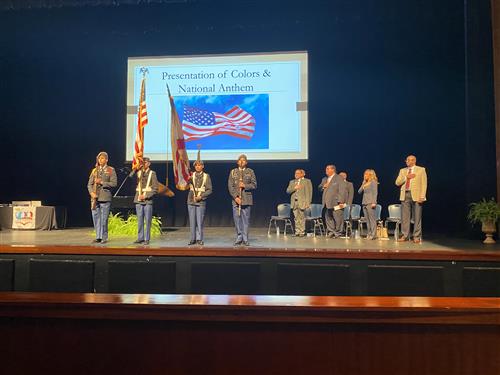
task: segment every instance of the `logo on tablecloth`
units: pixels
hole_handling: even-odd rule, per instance
[[[13,218],[12,229],[35,229],[36,207],[23,207],[13,206]]]

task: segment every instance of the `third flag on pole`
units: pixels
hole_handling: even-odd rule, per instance
[[[189,188],[188,183],[190,176],[190,168],[189,161],[186,149],[183,131],[175,105],[173,98],[170,93],[170,90],[168,89],[171,111],[171,136],[172,158],[176,189],[182,190],[186,190]]]
[[[133,171],[141,167],[144,154],[144,127],[148,124],[148,120],[146,108],[145,80],[145,76],[143,76],[141,84],[141,89],[139,102],[138,113],[138,117],[133,157],[132,166]]]

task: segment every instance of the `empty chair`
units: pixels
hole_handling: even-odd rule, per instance
[[[389,216],[386,218],[385,223],[385,227],[388,228],[389,223],[395,223],[394,236],[395,239],[398,239],[401,223],[401,214],[402,216],[401,208],[401,204],[392,204],[388,206],[388,212]]]
[[[309,209],[306,210],[306,218],[305,216],[306,223],[306,227],[309,220],[313,223],[313,235],[316,236],[316,231],[319,230],[320,234],[321,235],[326,234],[322,216],[323,205],[319,204],[311,204]]]
[[[352,231],[354,221],[355,222],[357,223],[357,227],[359,230],[359,222],[361,218],[361,205],[357,204],[352,204],[350,208],[350,217],[349,222],[351,233]]]
[[[352,223],[350,219],[351,213],[351,205],[346,205],[344,209],[344,218],[342,230],[345,234],[346,237],[350,237],[352,234]]]
[[[284,234],[287,235],[287,227],[291,227],[290,228],[293,234],[294,230],[292,223],[290,215],[291,207],[289,203],[282,203],[277,206],[277,216],[271,216],[269,223],[268,230],[268,236],[270,233],[271,226],[274,222],[275,229],[279,230],[278,222],[284,222]]]
[[[381,218],[382,206],[379,204],[377,204],[375,210],[375,214],[377,225],[381,224],[382,222]],[[366,219],[365,217],[361,217],[359,220],[358,225],[359,223],[360,234],[364,233],[363,232],[363,225],[367,226]]]
[[[377,224],[382,224],[383,222],[382,218],[381,220],[382,206],[379,204],[377,204],[376,207],[376,218]]]

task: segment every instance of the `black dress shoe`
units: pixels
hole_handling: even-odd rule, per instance
[[[145,240],[144,242],[143,240],[143,245],[149,245],[149,240]]]
[[[204,244],[205,243],[201,240],[200,240],[196,242],[198,243],[196,244],[203,246]]]
[[[136,244],[140,244],[144,242],[144,240],[137,240],[132,243]]]
[[[100,239],[96,239],[91,242],[93,243],[101,243],[102,240]]]
[[[196,241],[195,240],[191,240],[188,244],[188,245],[192,245],[196,244]]]

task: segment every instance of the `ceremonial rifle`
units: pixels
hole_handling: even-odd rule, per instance
[[[96,181],[96,180],[98,177],[98,169],[99,165],[97,161],[93,172],[94,177],[93,190],[94,197],[91,197],[91,210],[95,210],[97,206],[97,198],[98,185]]]

